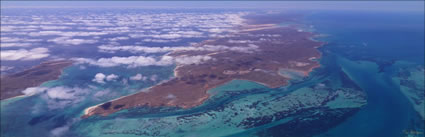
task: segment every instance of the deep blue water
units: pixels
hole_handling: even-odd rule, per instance
[[[329,42],[327,49],[342,55],[351,59],[355,59],[379,61],[383,60],[386,61],[395,59],[396,60],[404,60],[414,62],[420,64],[424,64],[424,12],[402,12],[354,11],[322,11],[311,14],[308,18],[307,21],[313,24],[318,33],[330,35],[322,40]]]
[[[406,61],[420,65],[424,64],[424,12],[397,12],[345,11],[323,11],[314,13],[307,17],[307,21],[313,25],[316,33],[329,35],[319,39],[328,43],[321,49],[325,55],[330,55],[337,59],[334,61],[368,94],[368,104],[351,118],[325,133],[321,136],[367,137],[395,137],[406,136],[403,131],[420,130],[423,134],[424,126],[423,121],[415,111],[406,98],[400,91],[397,85],[391,82],[391,69],[398,69],[390,63],[396,61]],[[328,62],[329,60],[323,57],[322,62]]]

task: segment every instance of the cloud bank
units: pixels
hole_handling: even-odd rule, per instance
[[[35,48],[28,50],[24,49],[14,50],[1,50],[0,54],[1,58],[1,60],[13,61],[18,60],[24,61],[31,60],[35,60],[48,57],[49,55],[49,50],[46,48]]]
[[[142,74],[139,73],[135,75],[130,77],[129,79],[133,81],[137,81],[141,80],[146,81],[147,79],[147,77],[142,75]]]
[[[117,51],[126,51],[134,53],[164,53],[174,51],[232,51],[246,53],[252,53],[259,50],[257,45],[253,44],[248,44],[245,46],[236,46],[216,45],[210,45],[196,46],[198,47],[192,46],[172,47],[157,47],[137,46],[122,46],[104,45],[98,46],[99,52],[102,52],[113,53]]]
[[[195,56],[181,56],[177,57],[167,56],[163,56],[159,58],[152,57],[138,56],[120,57],[102,58],[95,60],[96,59],[82,58],[73,58],[72,60],[76,61],[77,64],[87,64],[102,67],[114,67],[123,65],[128,67],[130,68],[146,66],[167,66],[175,64],[179,65],[181,64],[186,65],[195,64],[199,64],[209,60],[212,60],[213,58],[209,56],[203,55],[199,55]]]
[[[72,87],[57,86],[59,87],[34,87],[28,88],[22,91],[23,94],[27,95],[31,95],[40,94],[42,99],[46,101],[47,103],[47,107],[49,110],[60,109],[76,104],[84,100],[84,96],[85,96],[90,93],[90,89],[84,89],[75,87],[71,88]]]

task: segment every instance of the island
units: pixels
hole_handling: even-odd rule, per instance
[[[18,96],[24,95],[21,91],[26,89],[27,88],[37,86],[47,81],[54,80],[58,78],[62,73],[62,70],[66,67],[70,66],[74,62],[67,60],[56,60],[54,61],[47,61],[28,69],[21,72],[16,73],[8,75],[1,76],[1,86],[0,90],[1,96],[1,100],[10,98]]]
[[[400,86],[400,90],[408,99],[412,105],[413,107],[424,120],[425,120],[425,100],[424,102],[425,96],[425,89],[424,83],[425,71],[424,66],[420,66],[409,65],[411,66],[400,67],[397,73],[392,79],[396,84]]]
[[[101,104],[86,109],[84,118],[96,115],[106,116],[110,114],[121,110],[144,106],[155,107],[167,106],[178,107],[186,109],[199,106],[210,97],[207,91],[221,85],[237,79],[251,81],[262,84],[270,88],[275,88],[287,85],[289,80],[294,76],[305,77],[315,68],[320,66],[317,60],[321,57],[321,53],[316,49],[325,43],[312,40],[313,33],[299,30],[294,27],[281,26],[267,22],[264,24],[256,24],[252,23],[236,28],[237,32],[228,34],[224,36],[204,41],[198,44],[192,46],[196,48],[211,50],[182,50],[169,53],[168,56],[176,57],[207,56],[209,59],[200,63],[184,64],[177,64],[174,73],[175,77],[138,93],[123,97]]]

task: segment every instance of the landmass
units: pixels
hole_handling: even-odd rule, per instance
[[[63,69],[68,66],[72,65],[73,62],[68,60],[58,60],[56,61],[52,61],[44,62],[38,65],[24,71],[12,74],[1,76],[1,86],[0,90],[1,96],[1,100],[18,96],[24,95],[21,91],[27,88],[37,86],[47,81],[54,80],[58,78],[61,74]]]
[[[313,33],[300,31],[292,27],[285,27],[269,23],[267,24],[250,24],[237,28],[238,32],[227,35],[225,37],[208,40],[193,46],[199,48],[216,49],[218,50],[182,51],[176,51],[167,55],[175,57],[196,56],[208,56],[209,59],[201,63],[191,64],[177,64],[175,71],[175,77],[170,80],[152,87],[147,90],[131,95],[119,98],[87,109],[84,117],[88,117],[94,115],[99,115],[106,116],[112,113],[125,109],[144,106],[154,107],[167,106],[173,106],[187,109],[197,106],[201,104],[211,96],[206,91],[236,79],[246,80],[260,83],[270,88],[275,88],[287,85],[291,78],[281,75],[280,70],[289,70],[293,72],[297,72],[305,77],[315,68],[320,64],[315,60],[321,57],[321,53],[316,49],[324,43],[311,40]]]

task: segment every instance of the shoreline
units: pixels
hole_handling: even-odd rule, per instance
[[[8,98],[0,100],[0,102],[11,101],[9,100],[15,99],[28,97],[33,95],[28,95],[22,94],[24,95],[20,95]]]

